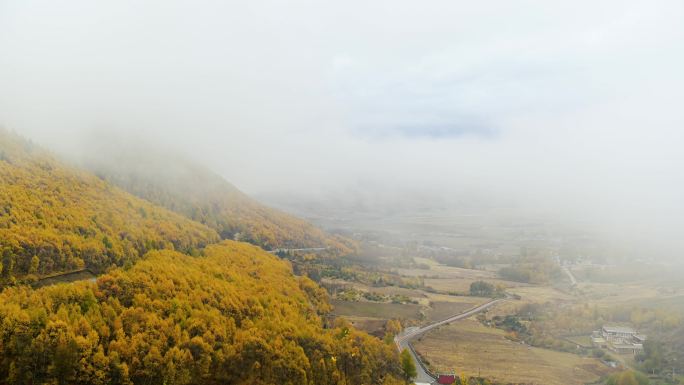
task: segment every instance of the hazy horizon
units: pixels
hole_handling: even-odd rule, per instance
[[[659,247],[679,257],[684,249],[684,172],[684,116],[679,105],[684,93],[683,3],[675,1],[618,1],[553,4],[538,1],[471,3],[349,2],[322,5],[315,2],[140,2],[126,1],[103,3],[0,0],[0,125],[74,158],[94,141],[105,141],[112,135],[179,151],[216,171],[245,192],[262,197],[287,196],[306,201],[357,199],[400,207],[416,200],[430,207],[456,206],[466,197],[569,221],[588,220],[617,237]]]

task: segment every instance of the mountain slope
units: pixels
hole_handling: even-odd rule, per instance
[[[220,239],[214,230],[138,198],[88,173],[61,163],[48,153],[15,135],[0,131],[0,265],[2,281],[6,282],[28,275],[42,275],[87,267],[99,272],[113,264],[120,266],[134,261],[151,249],[174,249],[190,252]]]
[[[45,383],[96,384],[270,384],[297,385],[334,384],[402,384],[395,347],[344,325],[324,330],[319,315],[329,308],[325,292],[308,279],[295,277],[288,264],[252,245],[230,241],[206,247],[201,257],[192,257],[172,251],[153,251],[129,269],[116,269],[98,278],[97,283],[85,282],[34,289],[22,287],[4,289],[0,297],[0,378],[16,384]]]
[[[124,150],[124,146],[112,146],[97,152],[98,157],[91,156],[86,162],[88,167],[100,176],[135,195],[179,213],[214,229],[225,239],[236,239],[256,244],[270,250],[277,248],[313,248],[328,247],[338,254],[349,253],[354,246],[349,240],[331,235],[301,219],[261,204],[240,191],[221,177],[206,169],[172,154],[153,153],[151,149]],[[103,158],[102,153],[111,154]]]

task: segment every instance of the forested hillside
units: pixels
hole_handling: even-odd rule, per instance
[[[42,275],[87,267],[99,272],[112,265],[122,266],[136,260],[148,251],[155,249],[175,249],[190,253],[220,239],[215,231],[205,226],[138,198],[88,173],[61,163],[48,153],[27,141],[0,130],[0,283],[11,283],[17,278],[30,280]]]
[[[348,253],[355,247],[349,240],[331,235],[303,220],[288,214],[261,204],[243,193],[220,176],[175,154],[156,152],[152,149],[143,149],[132,151],[123,145],[97,151],[97,155],[88,156],[86,163],[96,174],[133,194],[181,214],[215,229],[223,239],[236,239],[259,245],[269,250],[277,248],[310,248],[329,247],[338,254]],[[103,157],[102,153],[111,155]]]
[[[198,258],[171,251],[153,251],[129,269],[116,269],[98,278],[96,283],[85,282],[41,288],[15,287],[5,289],[0,296],[0,377],[14,384],[264,384],[302,385],[311,384],[400,384],[395,347],[342,325],[324,330],[319,315],[329,309],[326,293],[307,278],[294,276],[288,264],[254,246],[231,241],[206,247]]]

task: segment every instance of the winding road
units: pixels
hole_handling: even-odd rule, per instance
[[[417,377],[413,380],[417,383],[432,383],[437,380],[426,370],[424,365],[417,356],[410,343],[411,340],[433,329],[443,325],[469,317],[485,310],[498,303],[507,300],[505,298],[492,300],[462,313],[450,317],[444,320],[432,323],[422,327],[415,327],[407,328],[396,336],[394,340],[399,350],[408,349],[414,361],[416,367]]]
[[[313,252],[324,251],[332,248],[330,247],[314,247],[310,248],[280,248],[269,251],[269,253],[273,254],[277,254],[281,252],[287,253],[292,252]]]

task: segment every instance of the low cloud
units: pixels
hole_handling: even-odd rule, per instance
[[[684,224],[684,167],[681,101],[684,97],[683,5],[677,1],[638,1],[576,2],[568,5],[537,1],[472,3],[436,2],[428,4],[404,1],[319,3],[311,1],[192,2],[188,1],[71,2],[0,0],[0,123],[55,149],[72,154],[105,131],[179,149],[216,170],[247,192],[261,194],[275,191],[303,196],[371,188],[379,195],[419,191],[441,202],[465,192],[566,218],[589,218],[615,233],[642,236],[649,240],[675,243]]]

